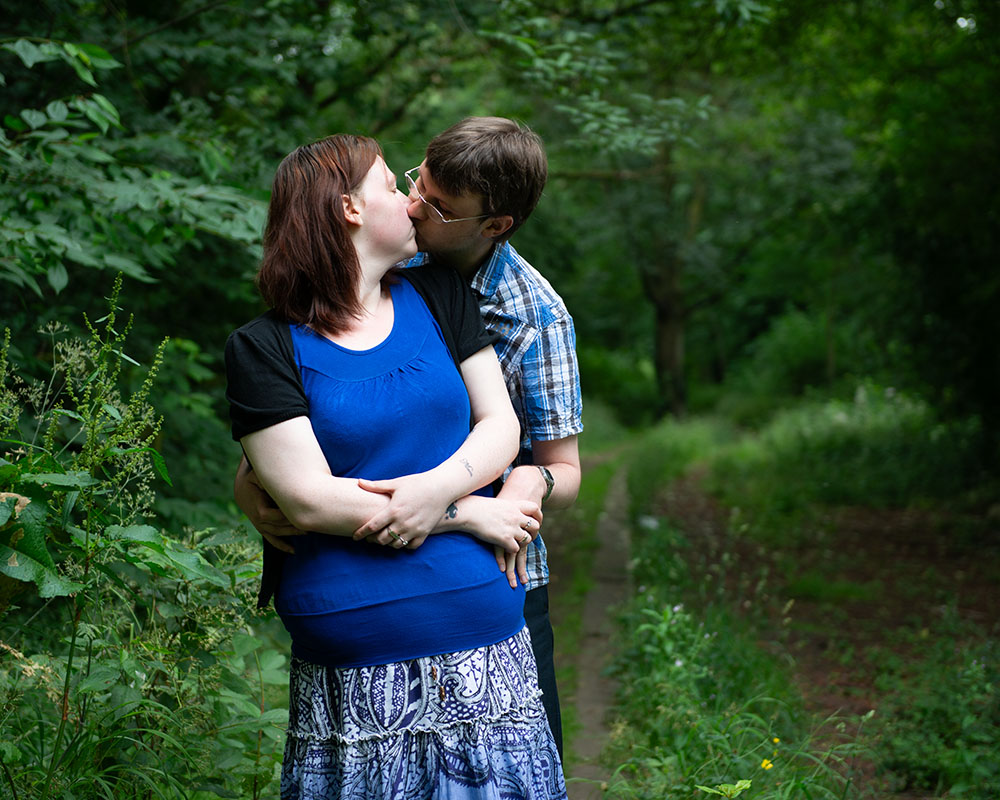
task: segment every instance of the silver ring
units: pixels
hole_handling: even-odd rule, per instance
[[[529,535],[526,531],[524,535],[520,540],[519,538],[519,542],[520,546],[525,544],[531,540],[530,533]]]
[[[397,533],[390,529],[387,529],[387,532],[390,537],[397,541],[403,541],[401,537]]]

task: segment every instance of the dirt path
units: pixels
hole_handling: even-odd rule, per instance
[[[611,775],[599,762],[599,757],[608,739],[607,715],[614,702],[615,684],[604,672],[612,655],[608,644],[614,639],[615,609],[626,599],[628,590],[627,567],[629,556],[629,530],[627,524],[627,492],[624,471],[619,471],[611,481],[597,525],[597,548],[594,555],[590,587],[582,603],[578,651],[570,656],[574,661],[576,680],[575,691],[565,693],[564,708],[568,702],[574,707],[576,724],[567,742],[568,757],[566,768],[569,800],[595,800],[603,795],[602,785]],[[559,536],[558,531],[572,530],[573,526],[560,526],[558,519],[552,521],[556,533],[550,546],[550,568],[555,576],[560,574],[560,563],[564,560],[565,548],[573,546],[565,535]],[[556,580],[552,593],[553,617],[558,620],[560,591]]]

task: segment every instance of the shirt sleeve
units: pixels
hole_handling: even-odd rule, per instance
[[[300,416],[308,416],[309,408],[295,359],[288,326],[268,313],[232,333],[227,340],[225,351],[227,382],[226,396],[229,403],[233,438],[238,441],[245,435]]]
[[[578,434],[583,430],[582,417],[582,398],[573,322],[569,314],[563,314],[544,327],[525,354],[521,363],[526,434],[530,440],[545,441],[560,439]]]

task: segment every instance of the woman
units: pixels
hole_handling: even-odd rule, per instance
[[[475,302],[456,274],[420,268],[396,274],[392,266],[417,251],[406,202],[373,139],[336,135],[293,151],[275,173],[258,285],[272,310],[232,334],[225,350],[233,429],[260,481],[294,525],[309,532],[282,561],[275,605],[292,639],[289,730],[282,775],[282,799],[365,798],[566,797],[559,759],[542,709],[528,635],[522,624],[523,589],[511,587],[491,552],[493,544],[515,553],[537,528],[537,507],[491,500],[489,487],[517,452],[517,426],[488,335],[484,332]],[[377,547],[353,540],[352,532],[378,519]],[[358,481],[388,481],[384,494],[363,490]]]

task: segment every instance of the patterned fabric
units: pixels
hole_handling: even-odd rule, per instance
[[[471,285],[480,301],[480,308],[486,328],[501,337],[495,347],[513,405],[522,428],[522,451],[516,463],[531,463],[531,441],[547,441],[565,438],[582,432],[582,401],[573,322],[563,301],[544,277],[517,253],[508,242],[495,247],[490,257],[473,277]],[[549,576],[543,537],[537,537],[527,556],[528,590],[547,584]],[[408,264],[415,267],[431,259],[421,252]]]
[[[541,704],[529,635],[526,628],[512,638],[492,646],[370,667],[334,669],[293,658],[290,687],[290,716],[281,783],[281,800],[514,800],[554,800],[567,797],[560,760]]]

